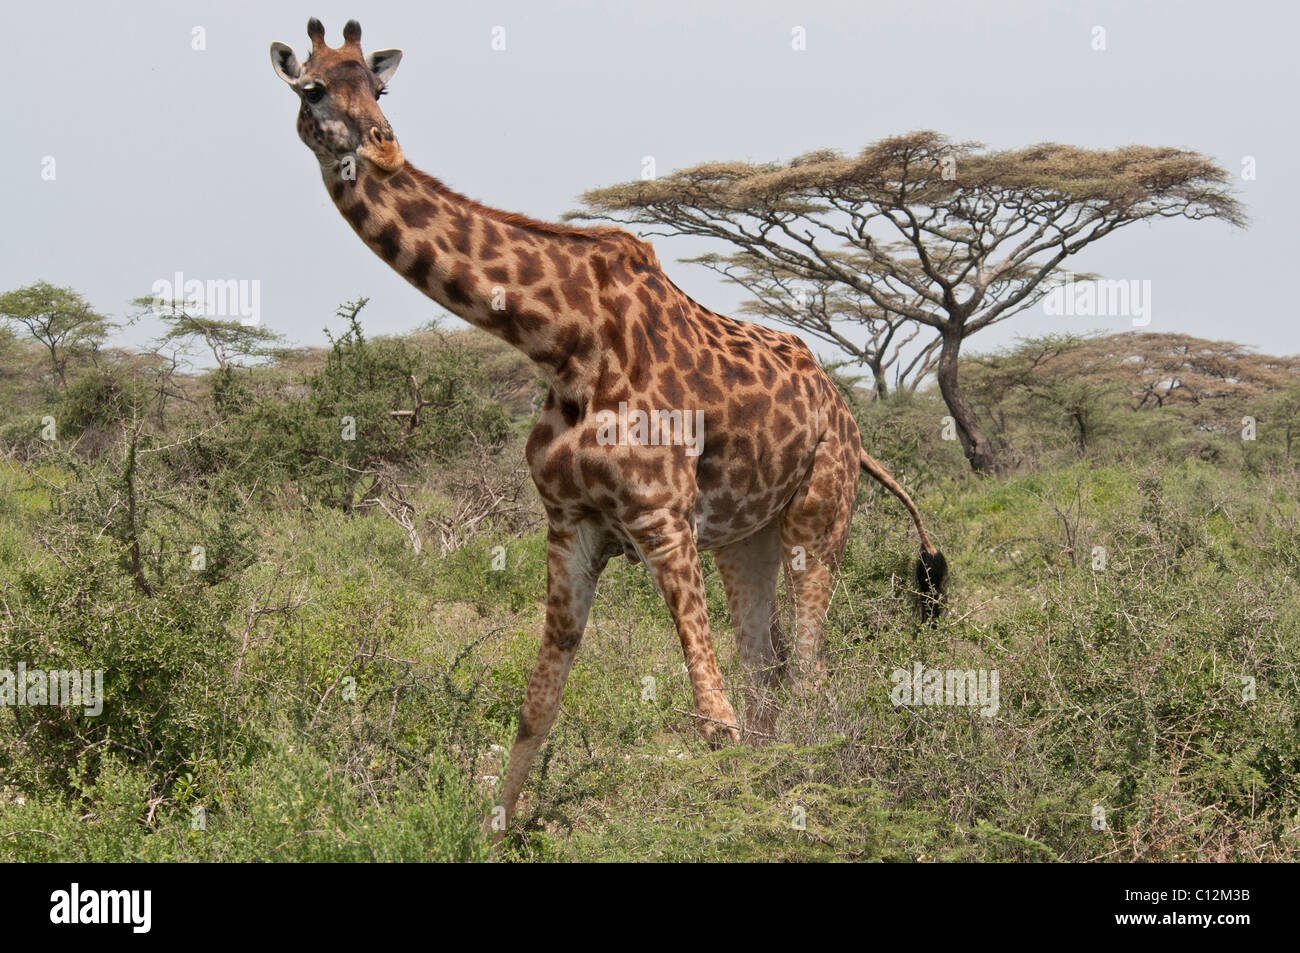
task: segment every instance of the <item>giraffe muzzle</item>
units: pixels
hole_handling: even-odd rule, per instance
[[[357,155],[374,166],[385,175],[389,175],[399,170],[405,163],[403,152],[391,130],[373,125],[357,150]]]

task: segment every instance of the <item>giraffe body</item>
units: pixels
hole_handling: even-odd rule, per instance
[[[401,54],[390,50],[363,58],[356,21],[344,28],[345,46],[330,50],[317,20],[308,24],[314,52],[304,67],[282,43],[271,46],[275,70],[303,96],[298,133],[316,154],[332,201],[364,242],[415,287],[460,317],[519,348],[550,382],[548,396],[526,446],[527,461],[548,519],[546,620],[539,656],[525,694],[501,803],[510,819],[531,763],[555,720],[564,684],[584,631],[598,577],[609,558],[622,555],[645,564],[672,615],[689,673],[700,732],[712,743],[739,738],[741,728],[723,687],[710,635],[699,551],[713,551],[726,591],[745,679],[746,729],[761,739],[771,732],[773,712],[769,690],[787,678],[804,679],[818,669],[823,620],[848,535],[860,469],[866,469],[909,506],[932,564],[943,559],[929,542],[915,506],[884,468],[863,452],[856,422],[841,395],[802,340],[791,334],[721,316],[699,305],[667,279],[651,247],[618,228],[556,225],[489,208],[452,191],[406,162],[376,99]],[[794,638],[788,643],[775,624],[776,589],[784,566],[797,602]]]

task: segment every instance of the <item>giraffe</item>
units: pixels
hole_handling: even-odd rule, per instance
[[[689,674],[698,730],[712,746],[741,739],[741,726],[724,689],[711,638],[699,552],[712,551],[726,592],[742,671],[747,736],[761,739],[770,733],[774,712],[769,691],[784,682],[805,686],[822,671],[820,648],[833,582],[847,542],[860,469],[873,477],[906,506],[921,540],[916,580],[934,616],[946,565],[907,492],[862,446],[859,428],[843,398],[805,343],[792,334],[721,316],[694,302],[666,276],[651,246],[617,227],[551,224],[481,205],[409,164],[377,102],[402,57],[397,49],[362,54],[359,23],[346,23],[341,48],[327,47],[319,19],[306,27],[313,49],[304,64],[285,43],[271,44],[272,67],[300,98],[297,132],[316,157],[330,198],[364,243],[420,291],[456,315],[518,348],[537,365],[550,386],[538,420],[526,442],[525,457],[547,517],[545,622],[538,657],[526,689],[497,817],[509,825],[530,766],[556,719],[564,685],[585,628],[599,577],[608,560],[620,555],[644,565],[671,613]],[[794,633],[789,641],[776,623],[776,587],[783,568],[796,602]]]

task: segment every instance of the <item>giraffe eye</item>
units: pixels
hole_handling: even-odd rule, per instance
[[[386,86],[384,86],[379,89],[375,95],[376,100],[383,96],[388,92]]]
[[[325,89],[321,84],[312,82],[303,87],[303,94],[309,103],[318,103],[323,97],[325,93]]]

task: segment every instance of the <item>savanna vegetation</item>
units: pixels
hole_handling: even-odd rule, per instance
[[[993,476],[975,477],[935,387],[881,391],[838,370],[870,448],[917,496],[953,570],[947,612],[932,628],[917,622],[907,585],[914,531],[897,501],[866,481],[827,633],[828,679],[819,693],[787,695],[771,742],[709,751],[693,731],[689,687],[669,618],[642,567],[616,559],[606,571],[557,724],[527,786],[517,825],[496,855],[505,860],[1288,860],[1300,852],[1300,363],[1174,334],[1033,338],[999,354],[961,355],[963,389],[1003,467]],[[522,442],[538,411],[544,387],[523,357],[477,332],[428,327],[397,339],[368,337],[360,300],[339,309],[328,349],[293,348],[253,330],[170,312],[166,345],[146,354],[107,347],[103,321],[91,312],[53,343],[18,322],[0,333],[0,669],[102,669],[103,713],[91,718],[77,708],[0,706],[0,858],[8,860],[484,860],[490,855],[479,826],[492,802],[542,628],[545,526],[522,460]],[[893,705],[891,672],[924,668],[997,671],[1001,693],[995,717],[970,707]],[[722,587],[705,559],[713,627],[734,699],[740,698]],[[209,371],[186,366],[177,347],[209,352]]]

